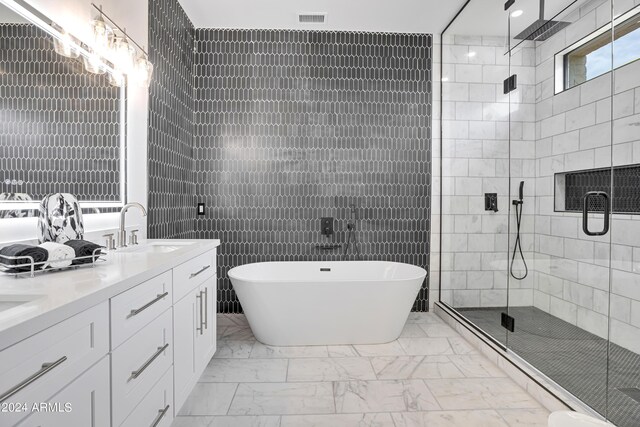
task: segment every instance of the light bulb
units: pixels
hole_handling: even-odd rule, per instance
[[[476,52],[475,51],[471,51],[467,54],[469,55],[467,56],[471,58],[476,56]]]
[[[116,36],[113,41],[113,47],[115,60],[116,64],[124,74],[128,74],[135,70],[135,58],[136,52],[134,47],[129,44],[126,36]]]
[[[93,36],[92,45],[96,52],[105,53],[110,46],[113,40],[114,35],[113,31],[104,21],[101,16],[100,18],[91,21],[92,35]]]
[[[522,15],[523,13],[523,11],[521,10],[515,10],[515,11],[511,13],[511,17],[516,18]]]
[[[146,59],[143,55],[136,60],[136,64],[134,74],[136,82],[141,86],[147,86],[150,82],[153,72],[153,64]]]

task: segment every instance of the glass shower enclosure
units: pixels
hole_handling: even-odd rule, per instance
[[[441,73],[441,166],[440,301],[502,346],[599,414],[621,427],[640,426],[640,201],[640,1],[636,0],[470,0],[442,34]]]

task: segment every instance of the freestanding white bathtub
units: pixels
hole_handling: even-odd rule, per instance
[[[229,275],[254,335],[261,343],[277,346],[355,344],[373,344],[391,342],[399,337],[426,274],[425,269],[407,264],[377,261],[362,261],[302,262],[268,262],[243,265],[230,270]]]

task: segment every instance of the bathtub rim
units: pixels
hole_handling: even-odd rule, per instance
[[[428,276],[427,270],[421,267],[411,264],[392,261],[367,260],[359,261],[354,260],[350,261],[341,261],[267,261],[244,264],[235,267],[229,270],[227,274],[230,279],[254,283],[285,283],[289,284],[294,283],[317,283],[338,282],[342,280],[334,280],[299,279],[251,279],[244,277],[238,276],[237,273],[233,274],[235,270],[248,265],[270,264],[279,263],[300,263],[304,262],[311,263],[333,263],[340,262],[349,263],[353,262],[368,263],[382,263],[397,264],[411,267],[416,269],[423,270],[421,275],[404,278],[377,279],[356,279],[344,280],[344,282],[351,283],[355,283],[372,282],[376,283],[385,282],[399,282],[414,281],[420,279],[422,283]]]

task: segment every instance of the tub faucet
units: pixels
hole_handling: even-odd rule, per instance
[[[148,215],[146,209],[139,203],[135,202],[131,202],[123,206],[120,212],[120,226],[118,234],[118,247],[122,248],[127,246],[126,241],[126,236],[125,221],[126,213],[130,207],[135,207],[139,208],[142,212],[144,216]]]

